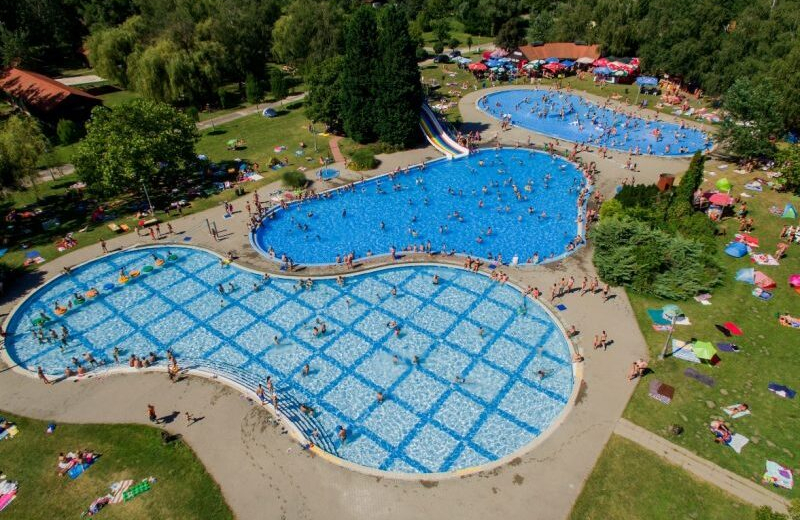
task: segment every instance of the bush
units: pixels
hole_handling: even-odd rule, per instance
[[[67,145],[75,142],[81,137],[81,131],[79,125],[70,120],[62,119],[58,121],[56,131],[59,143],[62,145]]]
[[[193,106],[189,106],[184,111],[187,116],[194,122],[198,122],[199,120],[199,111],[197,107]]]
[[[350,168],[356,171],[374,169],[379,165],[379,161],[377,160],[373,151],[367,148],[362,148],[352,153],[351,157]]]
[[[301,172],[294,170],[284,171],[282,175],[282,180],[284,184],[292,188],[302,188],[306,186],[307,182],[305,175]]]
[[[617,198],[612,198],[614,199],[609,199],[603,202],[600,208],[599,213],[601,221],[606,219],[613,218],[620,218],[623,213],[623,206]]]
[[[235,94],[223,87],[221,87],[217,90],[217,94],[219,99],[220,106],[222,109],[231,108],[237,104],[237,100]]]
[[[259,102],[263,94],[260,82],[258,80],[252,73],[248,73],[246,77],[245,84],[245,90],[247,102],[250,104],[255,104]]]
[[[430,56],[426,49],[422,47],[418,47],[416,50],[416,59],[419,61],[423,61],[429,58]]]
[[[444,49],[444,45],[440,42],[435,42],[433,45],[434,54],[438,55],[443,53]]]
[[[277,100],[287,97],[288,93],[288,85],[284,75],[279,69],[273,69],[270,74],[270,87],[273,97]]]

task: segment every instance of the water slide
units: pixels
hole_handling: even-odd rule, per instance
[[[420,121],[420,126],[430,144],[450,159],[465,156],[469,153],[468,149],[458,144],[444,128],[428,105],[425,102],[422,106]]]

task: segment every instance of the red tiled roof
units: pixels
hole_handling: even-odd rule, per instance
[[[544,60],[551,57],[574,60],[584,57],[595,59],[600,58],[600,49],[598,45],[578,45],[574,43],[547,43],[539,46],[526,45],[519,48],[528,61],[539,60]]]
[[[52,110],[71,96],[77,96],[101,103],[100,99],[79,89],[62,84],[55,80],[40,74],[15,68],[0,72],[0,88],[13,98],[21,99],[29,108],[44,112]]]

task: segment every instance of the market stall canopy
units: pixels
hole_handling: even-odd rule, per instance
[[[593,63],[594,61],[592,58],[588,57],[581,57],[576,60],[576,62],[580,64],[589,65]]]
[[[657,86],[659,82],[657,78],[649,76],[640,76],[636,79],[635,83],[640,86]]]
[[[555,62],[551,63],[549,63],[545,64],[542,68],[546,69],[552,72],[556,72],[562,70],[566,68],[563,64]]]
[[[568,68],[574,66],[575,62],[570,60],[565,60],[561,61],[561,63],[563,66]]]
[[[468,65],[468,69],[472,71],[485,71],[489,68],[483,63],[471,63]]]
[[[605,58],[599,58],[595,60],[594,60],[592,64],[595,67],[606,67],[609,62],[609,60]]]
[[[497,49],[492,52],[491,51],[490,57],[494,58],[498,58],[507,56],[508,55],[508,51],[501,49]]]
[[[547,57],[549,58],[545,59],[545,63],[556,63],[560,61],[559,58],[553,57]]]
[[[610,75],[612,72],[609,68],[600,66],[602,67],[595,67],[593,70],[593,74],[596,75]]]

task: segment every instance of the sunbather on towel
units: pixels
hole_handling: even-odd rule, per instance
[[[61,476],[65,475],[77,462],[74,454],[70,452],[70,453],[66,455],[63,452],[58,455],[57,470],[57,474]]]
[[[723,444],[727,444],[733,439],[733,434],[723,421],[716,420],[711,422],[710,427],[712,432],[715,436],[715,442]]]
[[[745,412],[749,410],[749,406],[745,403],[740,403],[742,404],[732,405],[725,408],[725,409],[730,415],[734,415]]]
[[[630,381],[638,377],[643,376],[648,366],[647,362],[642,359],[639,359],[633,363],[629,372],[628,379]]]

